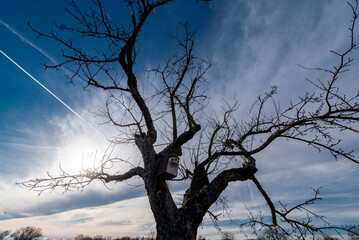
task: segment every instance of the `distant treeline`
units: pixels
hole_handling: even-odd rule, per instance
[[[100,236],[102,235],[92,237],[83,235],[84,234],[79,234],[73,239],[76,240],[155,240],[155,238],[141,237],[127,237],[129,236],[121,237],[117,237],[115,238],[111,237],[107,236],[109,237]]]
[[[25,228],[20,228],[12,232],[8,230],[4,231],[0,230],[0,240],[51,240],[48,238],[44,237],[41,228],[29,227],[23,227]],[[152,230],[144,237],[130,237],[126,236],[122,237],[115,237],[105,236],[99,235],[92,237],[86,235],[80,234],[71,239],[65,238],[60,240],[156,240],[156,235],[154,230]],[[288,240],[293,239],[282,232],[275,229],[269,228],[264,231],[263,235],[257,236],[256,240]],[[228,233],[222,233],[221,240],[235,240],[234,234]],[[353,231],[353,234],[349,234],[349,240],[359,240],[358,231],[356,227]],[[316,240],[340,240],[337,238],[326,235],[322,236],[315,237]],[[197,240],[207,240],[203,236],[198,236]]]
[[[43,233],[41,228],[37,228],[29,226],[27,227],[20,228],[12,232],[9,230],[0,230],[0,240],[52,240],[49,238],[44,237]],[[80,234],[75,237],[71,239],[67,238],[61,239],[59,240],[155,240],[156,238],[156,234],[154,230],[151,230],[147,235],[146,233],[146,237],[130,237],[126,236],[122,237],[115,237],[105,236],[99,235],[92,237],[86,235]],[[207,239],[199,235],[198,240],[205,240]]]
[[[0,230],[0,240],[32,240],[49,239],[44,237],[42,231],[42,229],[28,226],[30,227],[25,227],[17,229],[16,231],[12,232],[9,230]],[[81,234],[79,234],[72,240],[154,240],[155,238],[155,234],[154,236],[144,237],[127,237],[129,236],[122,237],[118,237],[114,238],[109,236],[105,237],[100,235],[92,237]],[[147,235],[150,235],[155,233],[151,233]]]

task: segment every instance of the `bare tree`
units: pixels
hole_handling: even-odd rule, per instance
[[[15,240],[38,240],[42,238],[43,236],[42,231],[40,228],[30,227],[23,227],[25,228],[20,228],[15,231],[15,232],[11,234],[12,239]]]
[[[340,240],[338,238],[329,236],[324,236],[322,237],[317,238],[315,239],[322,240]]]
[[[0,231],[0,240],[5,240],[9,239],[10,235],[10,231],[8,230],[4,230],[6,231]]]
[[[198,240],[206,240],[206,238],[200,235],[199,235],[197,239]]]
[[[313,198],[295,206],[274,203],[255,175],[259,170],[256,165],[255,154],[265,151],[272,143],[280,139],[302,142],[319,150],[327,150],[336,158],[345,158],[355,163],[359,163],[352,151],[341,148],[341,140],[332,130],[358,133],[359,112],[358,93],[350,97],[338,90],[338,83],[343,77],[342,73],[349,70],[352,52],[358,49],[355,37],[355,27],[358,15],[358,0],[348,4],[353,14],[347,48],[342,52],[331,52],[338,57],[338,64],[331,68],[315,68],[311,70],[326,72],[330,78],[311,82],[318,90],[300,97],[297,101],[290,102],[287,108],[281,109],[273,99],[277,91],[276,86],[255,102],[250,112],[251,116],[250,120],[239,120],[234,117],[239,103],[228,104],[221,118],[204,120],[201,115],[207,103],[205,75],[211,65],[209,60],[198,57],[195,50],[194,35],[187,24],[181,24],[181,30],[172,36],[181,49],[156,69],[151,69],[150,76],[155,80],[141,89],[134,67],[139,53],[136,44],[147,21],[154,10],[168,4],[175,0],[124,0],[130,12],[129,25],[115,23],[109,16],[102,5],[101,0],[96,0],[95,7],[86,11],[79,8],[74,1],[69,1],[69,7],[65,10],[74,18],[74,25],[55,24],[57,31],[41,32],[29,25],[38,36],[54,40],[62,46],[63,63],[53,66],[45,66],[51,69],[65,68],[72,73],[71,79],[82,79],[86,87],[94,87],[109,92],[109,97],[101,114],[105,116],[108,122],[118,129],[122,137],[114,140],[115,143],[135,144],[142,155],[141,163],[127,171],[114,174],[108,172],[109,167],[115,168],[119,157],[105,156],[99,168],[83,171],[76,175],[71,175],[63,171],[62,175],[27,181],[22,184],[40,192],[60,188],[67,190],[82,189],[93,181],[98,180],[104,183],[124,181],[137,176],[143,181],[155,220],[158,240],[196,239],[197,230],[206,214],[216,220],[217,216],[210,212],[210,207],[217,201],[230,182],[252,181],[266,200],[271,213],[271,221],[255,216],[245,224],[252,226],[266,226],[277,227],[287,235],[296,234],[303,240],[308,234],[314,234],[330,229],[351,231],[350,227],[330,225],[323,217],[309,210],[307,206],[319,200],[319,190],[315,190]],[[176,204],[168,186],[168,176],[158,175],[162,163],[167,161],[170,157],[183,155],[191,160],[180,162],[180,178],[176,181],[189,180],[190,184],[180,204]],[[86,50],[74,43],[75,36],[89,40],[103,40],[102,47]],[[291,217],[298,210],[306,212],[307,218]],[[272,101],[275,112],[271,114],[265,110]],[[73,34],[73,38],[65,39],[60,33]],[[313,218],[321,221],[323,225],[314,225]],[[119,109],[125,110],[126,114],[117,114]]]
[[[257,240],[287,240],[288,238],[286,234],[280,230],[279,230],[276,228],[269,228],[265,230],[263,235],[258,237]]]
[[[156,229],[151,229],[150,231],[146,236],[148,240],[155,240],[156,238]]]
[[[90,236],[81,234],[79,234],[75,236],[74,240],[93,240]]]
[[[355,226],[350,230],[352,230],[349,234],[349,239],[352,240],[359,240],[359,228],[357,225],[355,228]]]
[[[235,236],[234,233],[228,232],[223,232],[221,238],[221,240],[235,240]]]

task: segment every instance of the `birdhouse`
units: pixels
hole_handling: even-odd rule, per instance
[[[159,168],[158,175],[158,177],[163,178],[167,180],[169,180],[177,176],[178,172],[179,162],[179,158],[178,156],[174,154],[171,154],[167,156],[169,157],[164,157],[161,161]]]

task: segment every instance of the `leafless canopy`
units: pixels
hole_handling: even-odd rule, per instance
[[[246,225],[256,226],[279,227],[287,234],[297,234],[302,239],[311,234],[331,229],[352,231],[351,227],[330,225],[323,217],[312,212],[307,206],[321,200],[316,189],[313,198],[294,206],[288,206],[283,203],[274,203],[254,175],[257,172],[255,154],[263,151],[276,140],[283,138],[304,143],[319,150],[329,151],[334,158],[345,158],[355,163],[359,163],[353,151],[341,148],[341,141],[332,131],[359,133],[359,92],[351,96],[342,93],[338,87],[344,72],[348,71],[353,60],[350,54],[358,49],[355,28],[358,15],[358,1],[349,4],[353,15],[350,28],[350,36],[347,47],[343,52],[331,52],[338,57],[338,63],[332,68],[306,68],[327,73],[328,79],[309,82],[316,87],[317,91],[300,96],[297,101],[290,102],[287,108],[281,109],[274,99],[277,92],[277,87],[272,87],[269,92],[259,97],[250,110],[250,121],[241,121],[234,117],[239,103],[228,104],[221,119],[203,119],[202,113],[207,103],[205,75],[211,65],[210,61],[197,56],[195,50],[194,33],[187,23],[181,25],[177,33],[171,37],[178,43],[180,50],[161,65],[149,71],[150,78],[155,80],[142,90],[134,67],[139,53],[135,45],[141,34],[141,30],[154,9],[169,4],[174,0],[124,0],[130,12],[128,25],[119,25],[112,20],[102,5],[101,1],[97,0],[89,11],[81,10],[74,1],[69,1],[69,8],[65,10],[73,17],[74,27],[56,23],[56,31],[42,33],[29,25],[38,36],[55,40],[63,46],[62,54],[64,61],[58,65],[45,67],[54,69],[65,68],[71,73],[70,79],[80,79],[85,83],[84,87],[93,87],[109,91],[109,97],[101,114],[124,135],[114,142],[134,142],[142,154],[142,163],[126,172],[113,175],[106,173],[109,168],[115,168],[118,160],[112,156],[104,156],[101,167],[90,170],[84,170],[77,175],[69,175],[64,170],[62,175],[54,177],[49,174],[47,178],[30,180],[22,184],[37,191],[41,191],[62,187],[66,190],[81,189],[95,179],[107,183],[113,181],[119,182],[137,176],[143,179],[157,225],[158,239],[175,238],[174,226],[181,221],[191,222],[189,229],[179,229],[184,239],[195,239],[197,229],[206,213],[216,219],[209,209],[219,198],[230,182],[252,180],[266,201],[272,215],[270,222],[263,217],[253,216]],[[190,180],[190,185],[180,205],[175,203],[165,180],[156,178],[160,160],[172,153],[192,158],[190,162],[181,162],[180,177],[177,181]],[[84,49],[76,45],[73,40],[61,37],[62,32],[70,33],[87,40],[99,39],[106,43],[103,48]],[[292,218],[292,213],[298,210],[305,211],[308,217],[303,219]],[[269,115],[266,109],[269,104],[273,105],[275,112]],[[316,226],[314,219],[320,220],[324,225]],[[126,114],[117,114],[122,109]]]

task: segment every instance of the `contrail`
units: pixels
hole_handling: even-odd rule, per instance
[[[11,26],[4,22],[0,19],[0,24],[1,24],[9,30],[14,34],[20,38],[21,40],[29,45],[34,48],[50,60],[54,65],[58,65],[58,64],[54,58],[53,58],[44,51],[44,50],[37,46],[29,40],[24,37],[18,32],[13,28]]]
[[[78,117],[89,126],[99,134],[105,137],[103,134],[94,127],[85,119],[64,102],[52,92],[41,83],[24,69],[12,59],[6,54],[1,50],[0,51],[1,55],[2,54],[9,60],[14,64],[26,74],[33,80],[43,88],[55,98],[61,103],[68,109]]]
[[[0,142],[0,145],[4,145],[13,146],[24,148],[30,148],[34,149],[32,148],[45,149],[60,149],[60,147],[47,146],[43,145],[32,145],[20,143],[4,142]]]
[[[11,26],[0,19],[0,24],[1,24],[18,37],[25,43],[29,45],[35,49],[51,61],[53,65],[59,65],[59,63],[52,57],[48,54],[43,49],[39,47],[29,40],[22,35],[12,27]],[[64,72],[65,76],[70,76],[72,75],[71,72],[66,69],[67,68],[60,67],[60,70]],[[74,78],[77,79],[77,77]]]

